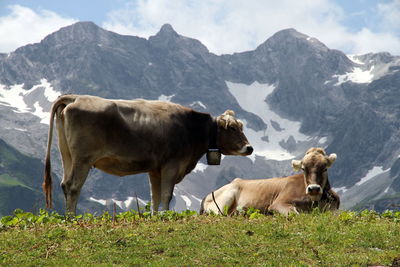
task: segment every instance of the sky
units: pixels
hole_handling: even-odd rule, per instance
[[[363,54],[371,52],[375,53],[385,51],[395,55],[400,55],[400,0],[266,0],[121,0],[70,0],[66,1],[46,0],[0,0],[0,53],[8,53],[27,44],[39,42],[49,34],[63,27],[79,21],[92,21],[102,28],[122,34],[138,36],[146,38],[157,33],[163,24],[169,23],[179,34],[200,40],[214,54],[227,54],[252,50],[265,41],[278,31],[289,28],[293,28],[307,35],[318,39],[332,49],[337,49],[349,54]]]

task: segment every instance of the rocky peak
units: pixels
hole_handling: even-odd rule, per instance
[[[208,54],[208,50],[200,41],[180,35],[176,32],[170,24],[164,24],[156,35],[150,37],[149,40],[150,44],[155,48],[160,49],[186,51],[190,54],[197,54],[204,55]]]
[[[292,28],[287,28],[289,29],[285,29],[277,32],[270,38],[296,38],[305,39],[309,38],[308,36],[304,34],[297,31],[296,29]]]
[[[258,47],[257,49],[262,49],[262,50],[266,49],[270,51],[273,50],[278,50],[283,49],[292,51],[296,53],[307,50],[321,53],[328,52],[329,48],[327,47],[321,42],[315,38],[313,38],[301,33],[296,30],[291,28],[292,29],[287,29],[279,31]]]
[[[173,28],[170,24],[165,24],[160,28],[159,32],[155,35],[157,36],[165,38],[168,37],[176,37],[180,36],[178,34]]]
[[[94,42],[98,42],[101,40],[109,39],[110,35],[115,35],[115,33],[112,33],[101,28],[92,22],[79,22],[62,28],[58,31],[46,37],[41,43],[52,45],[52,46],[57,45],[63,45],[71,43],[75,43],[79,42],[81,43]]]
[[[156,35],[150,37],[149,40],[149,41],[157,46],[162,46],[171,42],[176,43],[178,39],[182,38],[173,28],[170,24],[164,24]]]

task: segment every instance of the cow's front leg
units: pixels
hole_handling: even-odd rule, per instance
[[[180,181],[178,171],[175,166],[170,166],[166,165],[168,166],[163,167],[161,171],[161,202],[163,210],[169,210],[169,205],[172,198],[173,194],[174,187],[177,181]]]
[[[291,204],[283,203],[274,203],[269,207],[269,211],[276,211],[282,214],[287,216],[289,213],[293,213],[297,214],[299,213],[295,207]]]
[[[159,208],[161,196],[161,175],[159,171],[151,171],[153,172],[149,172],[149,176],[151,185],[151,189],[152,195],[151,193],[152,203],[152,208],[153,212],[157,212]]]

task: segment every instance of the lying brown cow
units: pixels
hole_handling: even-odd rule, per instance
[[[90,168],[94,167],[110,174],[122,176],[146,172],[149,173],[151,183],[153,210],[157,211],[161,202],[164,209],[169,209],[169,204],[175,184],[179,183],[190,171],[194,169],[198,161],[210,148],[219,150],[224,155],[250,155],[253,150],[242,131],[243,124],[234,117],[234,112],[229,110],[214,119],[209,114],[201,113],[174,103],[157,101],[135,100],[110,100],[92,96],[65,95],[58,98],[52,106],[46,159],[45,173],[43,187],[46,197],[47,208],[52,206],[51,197],[50,154],[51,148],[54,116],[56,116],[58,133],[59,147],[62,158],[64,174],[61,184],[66,200],[66,209],[68,213],[75,213],[78,199],[81,189],[88,175]]]
[[[243,209],[251,207],[258,209],[265,213],[275,211],[283,214],[287,214],[291,212],[297,213],[301,211],[309,211],[318,206],[322,210],[335,210],[339,208],[340,201],[338,196],[331,188],[328,179],[327,169],[333,164],[336,159],[336,154],[332,154],[327,156],[322,148],[311,148],[306,153],[303,160],[293,160],[292,165],[295,171],[302,169],[303,173],[283,178],[262,179],[254,180],[245,180],[238,178],[234,179],[231,183],[220,188],[214,192],[214,200],[212,193],[206,196],[203,200],[200,213],[209,212],[220,213],[219,209],[227,208],[229,214],[239,209]]]

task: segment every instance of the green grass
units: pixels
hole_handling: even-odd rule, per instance
[[[217,216],[200,216],[193,212],[180,213],[168,212],[155,216],[146,213],[141,216],[135,212],[128,212],[117,215],[114,221],[108,213],[98,217],[88,214],[69,220],[58,214],[48,214],[42,211],[38,216],[18,210],[15,216],[3,217],[0,222],[0,266],[163,266],[342,266],[390,265],[395,258],[400,257],[400,213],[386,212],[382,214],[366,211],[359,213],[352,212],[303,214],[286,217],[278,215],[266,216],[255,213],[229,217]]]

